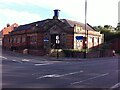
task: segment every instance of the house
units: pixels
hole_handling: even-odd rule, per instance
[[[9,34],[9,32],[13,31],[17,26],[18,28],[18,24],[16,23],[15,23],[11,25],[9,24],[7,24],[6,27],[4,27],[1,31],[3,36],[4,35]]]
[[[34,54],[43,55],[49,54],[49,52],[53,49],[84,49],[85,47],[86,42],[87,44],[87,48],[91,48],[97,46],[99,46],[99,44],[103,43],[104,39],[103,36],[104,38],[103,34],[100,34],[100,32],[96,32],[89,24],[86,25],[86,29],[85,31],[85,24],[79,22],[66,19],[59,19],[59,10],[54,10],[54,15],[52,19],[47,19],[35,22],[29,24],[21,25],[16,28],[11,32],[8,34],[4,36],[3,43],[3,47],[9,49],[14,49],[20,52],[24,50],[24,49],[28,49],[30,54]],[[87,32],[85,35],[85,32],[86,30]],[[87,43],[86,41],[87,39]]]
[[[6,27],[3,28],[0,32],[0,44],[2,44],[2,40],[5,34],[6,36],[8,34],[15,29],[17,26],[18,28],[18,24],[15,23],[11,25],[9,24],[7,24]]]

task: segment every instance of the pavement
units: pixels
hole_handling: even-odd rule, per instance
[[[53,61],[85,61],[89,60],[90,61],[95,60],[99,60],[112,59],[119,59],[120,57],[120,55],[117,55],[113,57],[107,57],[93,58],[79,58],[65,57],[60,57],[56,58],[58,57],[43,56],[37,56],[28,54],[24,54],[12,51],[4,50],[2,53],[6,52],[10,54],[8,55],[12,54],[10,55],[15,55],[16,57],[19,56],[24,57],[22,58],[28,59],[32,61],[32,60],[36,61],[34,60],[39,61],[39,60],[42,61],[40,60],[45,61],[50,61],[48,60]]]

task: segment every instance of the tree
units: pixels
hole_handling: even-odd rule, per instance
[[[101,34],[104,34],[104,38],[105,42],[112,40],[116,38],[119,38],[120,36],[120,29],[116,28],[117,29],[116,32],[112,32],[116,29],[110,25],[104,25],[103,27],[101,26],[94,26],[94,27],[96,31],[100,31]]]

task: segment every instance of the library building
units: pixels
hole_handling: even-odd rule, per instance
[[[17,26],[16,28],[4,36],[3,41],[3,48],[9,49],[11,50],[15,50],[19,52],[21,52],[25,49],[29,49],[28,50],[30,54],[43,55],[49,54],[51,50],[56,49],[71,49],[80,50],[85,48],[87,44],[87,48],[90,48],[97,47],[104,42],[104,35],[99,32],[96,31],[91,25],[87,23],[86,25],[77,21],[70,20],[66,19],[59,19],[59,14],[60,10],[56,10],[58,9],[54,10],[54,14],[53,18],[49,19],[47,19],[31,23]]]

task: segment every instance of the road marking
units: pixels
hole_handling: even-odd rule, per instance
[[[57,75],[58,74],[53,74],[51,75],[47,75],[36,78],[37,79],[39,79],[49,77],[56,77]]]
[[[80,83],[94,79],[108,75],[110,73],[106,73],[104,74],[98,75],[94,77],[83,80],[71,83],[71,85],[77,84]]]
[[[7,59],[6,57],[0,56],[0,58]]]
[[[116,84],[110,88],[111,90],[119,87],[120,86],[120,82]]]
[[[48,65],[52,64],[54,63],[41,63],[43,64],[39,63],[41,64],[37,63],[39,64],[33,64],[36,66]]]
[[[116,70],[116,72],[119,72],[120,70]]]
[[[22,61],[31,61],[27,59],[26,59],[22,59]]]
[[[23,63],[21,61],[15,60],[11,60],[14,62]]]
[[[37,79],[39,79],[48,77],[52,78],[50,77],[56,77],[57,78],[65,76],[71,75],[79,73],[80,73],[84,72],[82,70],[78,72],[74,72],[61,75],[57,74],[55,74],[47,75],[36,78]],[[34,75],[33,73],[32,75]]]

